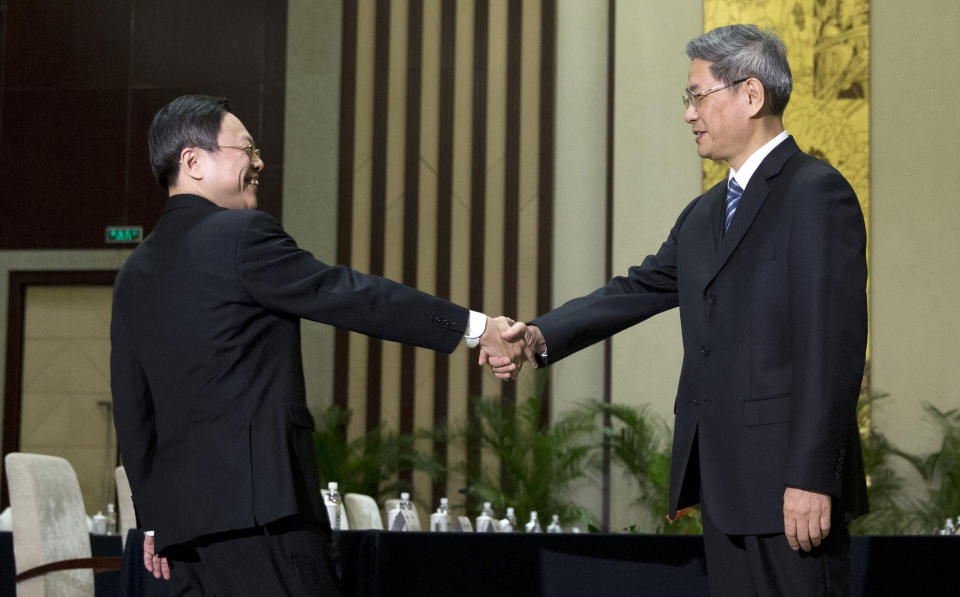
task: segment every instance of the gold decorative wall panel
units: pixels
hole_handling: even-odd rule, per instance
[[[839,170],[852,185],[859,199],[867,226],[869,256],[870,156],[870,103],[869,0],[704,0],[704,30],[737,23],[751,23],[778,33],[785,42],[794,82],[792,95],[784,115],[784,126],[805,152],[829,163]],[[727,164],[703,160],[703,190],[708,189],[728,174]],[[869,387],[869,346],[864,385],[865,392]]]

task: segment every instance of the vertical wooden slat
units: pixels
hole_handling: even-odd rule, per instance
[[[389,81],[390,19],[391,0],[377,0],[376,8],[375,58],[373,147],[372,160],[369,240],[370,247],[369,274],[384,275],[384,262],[387,156],[387,126]],[[370,339],[368,345],[366,412],[365,428],[368,432],[380,423],[381,407],[383,341]]]
[[[502,290],[500,311],[512,317],[516,316],[518,304],[517,288],[519,281],[518,267],[519,225],[519,197],[521,122],[521,70],[523,22],[523,5],[519,0],[511,0],[508,5],[507,22],[505,112],[505,132],[503,191]],[[504,416],[512,416],[515,411],[517,386],[513,383],[501,383],[500,388],[501,406]],[[501,468],[500,481],[505,490],[512,488],[513,482],[505,468]]]
[[[521,74],[523,19],[522,1],[512,0],[508,6],[507,39],[506,115],[505,140],[503,231],[502,312],[511,316],[516,316],[518,304],[517,287],[519,282],[518,265],[520,151],[521,115]],[[512,406],[516,398],[516,384],[509,383],[501,385],[501,396],[507,405]]]
[[[486,217],[487,93],[488,34],[489,4],[488,0],[477,0],[475,4],[473,54],[474,74],[473,87],[471,183],[470,204],[470,267],[469,300],[470,307],[475,310],[484,310],[484,287],[486,224]],[[478,478],[481,470],[480,456],[481,446],[477,438],[472,437],[467,445],[466,464],[468,479]],[[467,373],[468,385],[468,399],[479,398],[483,391],[482,372],[470,362]],[[468,420],[475,426],[478,422],[476,412],[468,403]]]
[[[404,161],[403,266],[403,283],[415,287],[418,281],[418,268],[420,178],[421,82],[423,7],[423,0],[409,0],[407,39],[407,89],[405,121],[406,141]],[[414,432],[414,409],[416,397],[416,357],[414,347],[406,345],[401,348],[400,409],[400,433],[409,434]],[[401,479],[409,482],[413,481],[412,471],[401,471]]]
[[[538,269],[537,292],[537,311],[542,314],[552,307],[553,254],[554,166],[555,136],[554,122],[556,111],[556,0],[543,0],[541,20],[542,24],[541,32],[542,36],[541,69],[540,122],[539,214],[537,235],[540,247],[540,265]],[[550,387],[546,387],[541,397],[541,424],[548,425],[551,414]]]
[[[613,270],[614,183],[615,97],[615,60],[616,4],[615,0],[608,0],[608,57],[607,90],[606,190],[605,239],[605,279],[611,279]],[[611,457],[609,447],[606,443],[603,450],[602,512],[602,529],[609,533],[611,509]],[[609,405],[612,401],[612,339],[608,338],[604,342],[603,402]],[[610,426],[610,417],[608,413],[604,417],[604,426]]]
[[[457,0],[443,0],[441,18],[439,104],[437,198],[436,275],[436,295],[451,299],[451,266],[452,248],[451,243],[453,196],[453,181],[455,89],[457,38]],[[449,358],[437,352],[435,357],[433,421],[435,425],[447,423],[449,408]],[[443,476],[432,485],[432,503],[437,503],[447,490],[447,477]],[[435,458],[444,465],[449,461],[446,443],[437,440],[433,447]]]
[[[357,0],[344,0],[343,6],[340,121],[339,140],[338,211],[337,263],[349,264],[351,259],[353,204],[354,137],[355,125],[357,50]],[[338,328],[335,333],[333,390],[334,402],[339,408],[348,409],[349,375],[349,332]]]

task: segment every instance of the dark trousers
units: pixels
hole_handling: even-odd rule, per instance
[[[331,563],[330,546],[331,542],[330,531],[316,524],[289,518],[260,527],[207,535],[187,544],[172,547],[165,550],[172,571],[168,587],[170,596],[216,596],[228,597],[302,596],[308,595],[340,597],[340,589]]]
[[[850,538],[845,524],[833,522],[828,537],[809,552],[791,550],[784,533],[768,535],[728,535],[713,526],[709,518],[708,505],[701,504],[709,597],[846,597],[849,593],[849,560]]]

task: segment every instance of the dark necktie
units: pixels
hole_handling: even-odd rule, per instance
[[[726,199],[725,232],[729,227],[732,219],[740,201],[743,191],[737,182],[736,179],[731,177],[728,182],[728,189]]]

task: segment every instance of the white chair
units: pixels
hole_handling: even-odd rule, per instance
[[[119,505],[119,517],[117,529],[121,536],[124,549],[129,530],[136,528],[136,515],[132,498],[132,493],[129,482],[123,466],[122,465],[115,468],[115,475],[118,505]]]
[[[344,494],[344,504],[349,524],[349,528],[355,530],[364,530],[368,529],[379,530],[383,530],[383,523],[377,503],[372,497],[363,494],[349,493]]]
[[[7,477],[13,520],[13,537],[16,571],[17,593],[18,597],[92,597],[94,593],[93,571],[120,569],[122,557],[108,557],[92,558],[83,501],[77,477],[69,462],[59,457],[22,453],[9,453],[5,459],[5,472]]]

